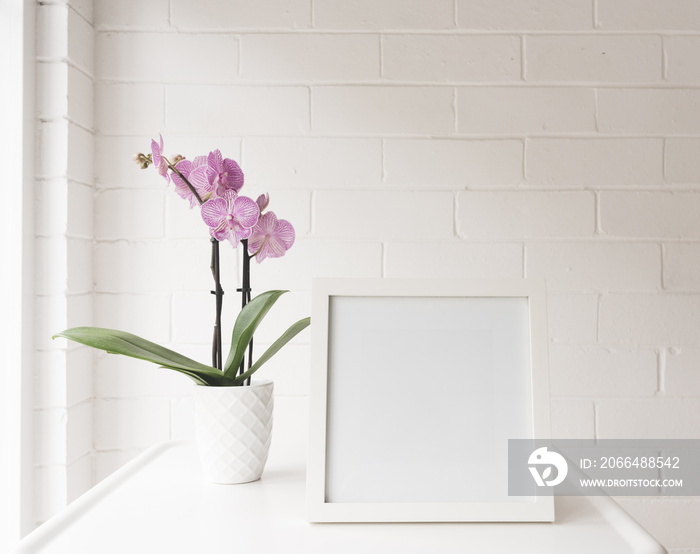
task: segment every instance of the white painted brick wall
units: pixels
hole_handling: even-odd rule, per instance
[[[345,80],[360,81],[377,79],[380,74],[380,41],[378,35],[323,34],[247,34],[241,38],[241,59],[245,63],[241,65],[240,76],[246,80],[259,80],[269,82],[287,81],[316,82]],[[352,52],[354,55],[334,57],[328,55],[328,51],[341,52]]]
[[[338,135],[449,135],[453,133],[455,126],[454,108],[453,104],[454,92],[451,87],[395,86],[372,85],[363,87],[349,86],[337,86],[313,87],[311,97],[311,110],[312,128],[315,133]]]
[[[326,237],[340,239],[347,237],[375,240],[414,239],[425,237],[449,239],[454,236],[453,221],[453,195],[445,192],[371,192],[349,191],[320,191],[314,194],[314,205],[313,236],[318,237]],[[348,235],[348,229],[353,229],[352,233]]]
[[[500,185],[518,185],[523,179],[523,143],[519,140],[461,140],[441,139],[385,139],[383,149],[385,186],[390,185],[401,188],[411,187],[417,189],[447,187],[471,188],[492,187]]]
[[[560,294],[548,293],[548,324],[550,340],[552,343],[575,344],[587,345],[595,343],[597,339],[599,294]],[[576,313],[576,317],[571,316]]]
[[[696,183],[700,178],[700,158],[698,158],[697,153],[700,143],[700,139],[676,139],[672,138],[665,141],[665,178],[667,183],[672,184]]]
[[[205,35],[186,35],[170,33],[131,33],[107,32],[98,34],[95,47],[101,66],[101,78],[117,81],[162,83],[183,82],[183,74],[195,74],[206,82],[230,82],[236,80],[238,72],[239,44],[235,37],[221,34]]]
[[[663,182],[663,140],[654,138],[563,138],[550,137],[529,139],[526,144],[526,182],[535,186],[558,188],[592,188],[596,189],[645,186],[656,187]]]
[[[177,29],[200,29],[208,31],[220,29],[257,29],[261,28],[279,31],[309,27],[311,20],[311,0],[272,0],[262,3],[252,3],[246,0],[233,0],[222,3],[218,0],[203,0],[195,4],[189,0],[170,0],[170,24]],[[141,6],[139,0],[131,0],[128,4]],[[130,23],[133,18],[133,13],[131,18],[125,18],[122,22]],[[160,4],[169,4],[160,0]]]
[[[421,242],[388,242],[385,247],[384,266],[384,276],[392,278],[523,278],[523,250],[521,245],[516,243],[470,243],[459,241],[446,241],[438,242],[434,240]],[[425,264],[425,255],[441,260],[440,264]]]
[[[700,61],[697,56],[689,56],[685,53],[695,51],[700,47],[700,37],[694,36],[670,36],[664,38],[664,50],[666,58],[666,77],[668,81],[680,83],[693,83],[697,84],[700,80]]]
[[[520,88],[492,87],[475,87],[473,88],[459,88],[457,92],[458,132],[468,134],[492,134],[505,135],[539,133],[595,131],[595,95],[593,89],[546,87]]]
[[[504,29],[523,31],[556,30],[590,30],[593,26],[593,3],[587,0],[568,0],[564,2],[560,0],[523,0],[519,1],[507,0],[456,0],[457,20],[459,27],[466,29],[498,31]]]
[[[693,0],[676,0],[672,9],[668,9],[668,4],[662,1],[654,0],[597,0],[596,27],[605,30],[641,30],[645,31],[660,30],[676,31],[681,30],[700,30],[700,5]]]
[[[92,2],[76,2],[37,3],[37,144],[35,203],[35,323],[34,422],[34,494],[32,510],[35,525],[41,523],[93,485],[92,352],[82,347],[68,347],[60,341],[50,341],[53,334],[75,324],[90,324],[92,317],[92,248],[93,226],[92,192],[93,172],[93,98],[94,34],[92,22]]]
[[[598,118],[599,130],[603,133],[631,135],[662,135],[693,134],[700,125],[700,89],[648,88],[611,88],[598,90]]]
[[[314,27],[321,29],[326,28],[344,30],[383,29],[437,29],[454,28],[454,7],[452,0],[434,0],[430,2],[423,0],[388,0],[384,2],[376,2],[372,0],[358,0],[351,2],[337,2],[333,0],[313,0],[313,6],[312,19]]]
[[[140,30],[169,29],[170,25],[169,16],[169,8],[170,0],[152,0],[145,2],[138,0],[123,0],[119,2],[112,2],[100,0],[93,0],[95,27],[99,30],[116,30],[123,29]]]
[[[548,292],[563,292],[626,291],[658,291],[661,287],[661,258],[659,245],[652,244],[589,242],[559,242],[555,243],[527,243],[525,249],[525,276],[547,279]]]
[[[249,135],[304,134],[309,128],[309,90],[301,86],[278,87],[267,86],[263,87],[248,86],[242,87],[191,85],[168,87],[167,94],[166,128],[179,133],[191,133],[204,132],[218,134],[226,134],[234,129],[237,136]],[[202,126],[202,122],[208,122],[207,126]],[[220,110],[225,104],[226,110]]]
[[[535,82],[599,82],[614,83],[618,82],[645,83],[662,81],[662,40],[660,36],[640,35],[592,35],[558,35],[552,36],[542,35],[525,37],[525,45],[527,62],[525,74],[525,80]]]
[[[700,261],[700,245],[693,243],[668,243],[663,246],[663,277],[664,287],[668,290],[677,291],[700,292],[700,272],[696,271]]]
[[[37,271],[39,330],[43,336],[66,322],[94,323],[131,329],[206,361],[211,321],[209,246],[205,227],[153,171],[142,172],[129,162],[134,151],[148,151],[150,139],[162,131],[168,152],[193,156],[217,148],[242,163],[250,196],[269,190],[275,212],[295,223],[298,242],[285,258],[252,265],[256,290],[280,287],[294,290],[279,306],[279,318],[260,331],[259,346],[268,344],[292,321],[308,313],[313,276],[404,277],[540,277],[547,278],[554,437],[697,437],[700,402],[700,102],[698,57],[700,6],[695,0],[364,0],[220,1],[160,0],[85,0],[40,6],[39,82],[60,84],[57,94],[39,93],[40,157],[38,245],[56,274]],[[93,452],[95,481],[103,478],[152,442],[193,434],[187,379],[105,354],[96,356],[90,388],[84,385],[85,353],[63,349],[41,337],[37,366],[59,366],[49,383],[37,378],[37,420],[55,430],[52,413],[80,417],[94,396],[91,443],[66,453],[65,439],[82,425],[60,427],[56,448],[65,467],[38,465],[36,478],[47,487],[37,498],[39,520],[65,501],[66,480],[78,483]],[[279,385],[273,457],[304,451],[309,338],[300,336],[268,369]],[[692,552],[700,542],[690,520],[699,508],[696,500],[625,499],[623,505],[674,552]],[[224,248],[226,302],[232,303],[239,272],[235,253]]]
[[[654,349],[638,350],[634,347],[625,349],[567,345],[551,345],[549,354],[551,366],[550,377],[551,396],[566,397],[577,396],[599,398],[622,395],[632,397],[653,397],[658,390],[658,357]]]
[[[291,187],[320,189],[373,188],[382,188],[382,141],[378,139],[355,138],[283,137],[247,138],[242,156],[246,177],[259,188],[264,189],[268,188],[275,191],[275,198],[281,192]],[[275,164],[269,163],[269,154],[273,150],[276,154]]]
[[[521,239],[532,238],[593,237],[595,229],[595,198],[591,192],[580,191],[572,192],[519,191],[497,192],[480,192],[462,192],[457,194],[457,227],[459,236],[469,239]]]
[[[700,338],[700,295],[693,295],[665,293],[667,294],[607,294],[601,298],[599,312],[599,339],[605,344],[616,344],[621,343],[647,345],[694,345]],[[689,425],[689,431],[693,430],[695,426]]]
[[[619,192],[607,191],[600,194],[599,210],[600,214],[600,225],[603,233],[612,237],[633,237],[671,239],[700,239],[700,226],[697,218],[700,208],[700,195],[696,192],[639,192]]]
[[[666,394],[672,396],[685,396],[697,398],[700,394],[700,372],[697,371],[698,363],[700,363],[700,350],[696,347],[684,347],[682,348],[672,348],[662,351],[662,366],[664,370],[663,391]]]
[[[521,75],[521,42],[518,36],[509,35],[440,35],[399,34],[383,36],[382,41],[382,76],[387,79],[401,81],[422,81],[451,83],[463,81],[476,82],[510,82],[519,80]],[[413,61],[406,64],[407,58]]]

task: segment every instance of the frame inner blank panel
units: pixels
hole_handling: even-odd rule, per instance
[[[388,503],[459,502],[532,502],[531,498],[507,496],[507,438],[533,438],[533,421],[529,310],[528,297],[395,297],[332,296],[330,300],[327,402],[325,502],[338,503],[369,502]]]

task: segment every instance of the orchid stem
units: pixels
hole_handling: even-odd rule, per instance
[[[242,308],[244,308],[251,299],[250,276],[250,261],[251,257],[248,251],[248,239],[242,239],[241,242],[243,253],[243,265],[242,286],[239,290],[242,294]],[[252,366],[253,360],[253,340],[252,337],[248,347],[248,370]],[[245,365],[245,360],[243,360],[239,369],[239,375],[243,374],[246,370]],[[250,376],[246,381],[246,385],[250,385]]]
[[[221,328],[221,317],[224,292],[220,283],[220,269],[219,246],[219,241],[211,237],[212,247],[212,251],[211,268],[215,283],[215,290],[210,292],[216,296],[216,313],[214,329],[214,335],[212,345],[212,366],[223,371],[222,339]]]

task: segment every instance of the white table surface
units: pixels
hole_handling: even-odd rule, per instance
[[[15,553],[186,553],[216,554],[221,553],[322,553],[326,554],[419,553],[575,553],[666,553],[665,549],[612,500],[606,497],[555,497],[556,523],[434,523],[310,524],[305,519],[305,466],[268,466],[260,481],[243,485],[217,485],[206,482],[202,476],[194,446],[186,441],[172,441],[152,447],[89,491],[21,541]]]

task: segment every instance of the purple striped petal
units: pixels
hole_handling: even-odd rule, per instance
[[[222,171],[219,175],[219,187],[225,189],[232,189],[238,192],[243,187],[244,181],[244,175],[239,165],[233,160],[227,158],[223,160]]]
[[[225,199],[219,198],[215,198],[203,203],[201,210],[201,215],[204,222],[212,229],[217,229],[223,224],[224,224],[229,213],[227,209],[227,203]]]
[[[223,158],[221,152],[217,149],[209,153],[208,158],[208,164],[216,173],[220,172],[222,168]]]
[[[248,197],[240,196],[235,199],[232,213],[240,225],[245,228],[250,228],[254,227],[258,220],[259,216],[259,209],[257,203]]]
[[[192,161],[185,159],[180,160],[175,166],[180,173],[187,178],[194,168],[195,167]]]
[[[252,232],[252,228],[237,227],[234,231],[234,233],[238,239],[247,239],[251,236]]]
[[[152,159],[154,165],[159,166],[161,162],[162,153],[164,146],[163,138],[161,134],[159,134],[160,142],[156,144],[156,141],[152,139],[151,143]]]
[[[220,242],[231,239],[233,243],[234,238],[237,241],[233,244],[236,246],[238,242],[234,235],[233,235],[228,227],[224,224],[216,228],[210,228],[210,236],[211,236]]]
[[[257,262],[260,263],[268,257],[280,257],[284,255],[289,248],[293,245],[295,238],[294,230],[290,223],[285,220],[278,220],[274,212],[267,212],[261,216],[248,243],[250,252],[255,255]]]
[[[192,192],[185,182],[176,173],[172,173],[171,177],[174,184],[176,193],[182,198],[189,201],[191,208],[198,204],[197,200]]]
[[[202,197],[213,191],[213,187],[207,166],[198,166],[193,169],[189,175],[188,179]]]
[[[278,227],[276,235],[279,239],[284,245],[286,250],[290,249],[293,245],[295,241],[295,232],[293,226],[288,221],[284,220],[278,220]]]

